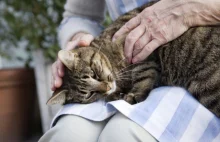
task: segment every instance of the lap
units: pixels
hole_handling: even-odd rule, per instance
[[[73,141],[88,142],[113,142],[111,141],[118,142],[124,141],[129,142],[137,142],[139,141],[154,142],[156,141],[149,133],[137,124],[126,117],[120,113],[117,113],[109,120],[98,122],[93,121],[83,118],[79,116],[71,115],[66,115],[60,118],[55,126],[45,133],[39,141],[40,142],[58,142],[62,141],[69,142]]]
[[[99,142],[125,142],[123,141],[130,142],[138,142],[142,141],[149,142],[156,142],[155,138],[148,133],[147,131],[137,124],[122,114],[120,113],[118,113],[112,117],[106,125],[103,130],[99,138]]]
[[[71,115],[65,115],[60,118],[55,126],[45,133],[39,141],[40,142],[63,142],[61,141],[70,142],[74,141],[83,142],[97,142],[98,138],[98,137],[105,126],[106,122],[106,121],[99,122],[91,121],[87,119],[83,118],[79,116]]]

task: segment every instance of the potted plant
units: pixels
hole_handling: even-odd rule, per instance
[[[1,131],[0,138],[7,135],[8,131],[14,129],[8,136],[13,136],[17,138],[17,142],[26,133],[24,127],[29,124],[22,122],[27,122],[28,113],[34,108],[28,108],[33,106],[35,97],[35,81],[37,85],[39,103],[42,120],[42,124],[44,132],[49,128],[50,121],[57,110],[56,108],[48,108],[46,105],[46,101],[50,96],[49,75],[51,63],[55,60],[57,52],[59,48],[56,38],[56,30],[62,18],[62,14],[64,1],[56,0],[47,0],[45,1],[41,0],[35,1],[25,0],[21,1],[11,0],[4,0],[0,2],[0,78],[0,127]],[[1,60],[6,61],[6,67],[2,67]],[[19,62],[19,68],[13,63],[14,61]],[[13,65],[8,67],[8,62]],[[19,51],[23,50],[21,54],[17,52]],[[20,124],[13,122],[18,122],[18,117]],[[21,63],[24,66],[21,68]]]

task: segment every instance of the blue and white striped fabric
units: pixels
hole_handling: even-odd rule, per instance
[[[112,19],[114,20],[121,15],[125,13],[130,11],[131,10],[141,6],[144,4],[148,3],[149,2],[154,0],[106,0],[107,5],[108,9],[109,12]]]
[[[158,140],[162,142],[220,142],[220,119],[218,118],[194,99],[188,92],[181,88],[175,87],[161,87],[152,91],[149,96],[145,101],[135,105],[131,105],[122,100],[107,103],[101,100],[97,102],[85,105],[81,104],[69,104],[64,106],[57,115],[53,121],[52,126],[54,125],[58,117],[62,115],[71,114],[76,115],[95,121],[101,121],[107,119],[118,111],[120,112],[138,124],[145,129]]]

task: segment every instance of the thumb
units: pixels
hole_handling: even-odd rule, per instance
[[[90,44],[94,39],[94,37],[90,34],[86,34],[82,36],[81,37],[78,43],[79,46],[89,46]]]

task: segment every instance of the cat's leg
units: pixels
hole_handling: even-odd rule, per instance
[[[124,96],[124,100],[131,104],[134,104],[145,100],[149,93],[155,86],[158,82],[159,74],[159,66],[154,62],[149,62],[149,63],[138,66],[133,69],[132,74],[133,86],[130,92]]]

